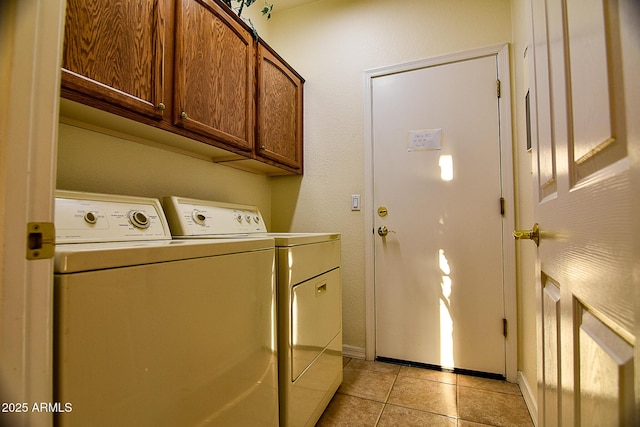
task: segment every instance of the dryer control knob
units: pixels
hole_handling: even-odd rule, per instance
[[[235,218],[239,223],[242,223],[243,218],[241,214],[237,214],[236,213]]]
[[[85,222],[86,222],[89,224],[96,224],[98,217],[95,213],[90,211],[90,212],[85,213],[84,217],[83,217]]]
[[[203,213],[195,211],[193,212],[192,213],[192,217],[194,221],[196,224],[204,226],[206,221],[206,217]]]
[[[148,216],[144,212],[136,210],[132,210],[134,211],[129,212],[129,219],[132,225],[137,228],[142,229],[147,229],[150,225],[150,221]]]

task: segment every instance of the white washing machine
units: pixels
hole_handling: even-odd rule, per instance
[[[172,240],[167,222],[157,199],[58,191],[56,197],[55,303],[54,398],[67,410],[56,415],[56,426],[279,426],[277,367],[275,261],[274,242],[272,238],[202,240],[189,242]]]
[[[340,233],[268,233],[258,207],[189,199],[175,196],[163,199],[163,206],[174,238],[186,239],[220,237],[248,238],[258,236],[272,237],[275,241],[277,270],[279,334],[280,424],[287,427],[314,426],[342,382],[342,311],[341,252]]]

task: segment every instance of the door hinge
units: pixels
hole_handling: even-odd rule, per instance
[[[501,81],[499,80],[496,81],[497,97],[500,98],[501,96]]]
[[[500,212],[501,216],[504,216],[505,214],[505,200],[502,196],[500,199]]]
[[[507,319],[505,318],[503,318],[503,334],[506,339],[507,335],[507,332],[508,328],[507,323]]]
[[[53,223],[43,222],[29,222],[27,226],[26,241],[26,258],[29,260],[48,259],[54,257],[55,247],[55,228]]]

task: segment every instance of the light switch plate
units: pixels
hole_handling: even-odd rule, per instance
[[[360,194],[354,194],[352,195],[351,196],[351,210],[354,211],[360,211],[361,208],[360,207],[361,198]]]

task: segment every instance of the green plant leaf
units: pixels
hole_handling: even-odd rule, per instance
[[[266,17],[267,20],[271,18],[271,13],[273,8],[273,4],[270,4],[265,1],[264,7],[261,10],[263,16],[267,16]]]

